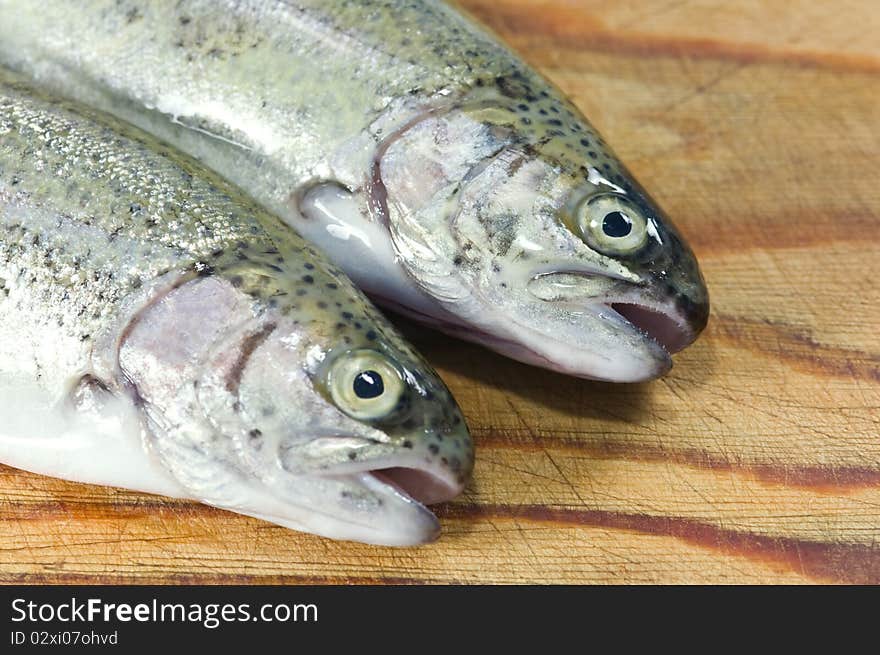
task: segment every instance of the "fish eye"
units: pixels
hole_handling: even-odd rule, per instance
[[[605,255],[625,255],[635,252],[644,245],[647,239],[647,221],[640,211],[634,204],[617,194],[602,194],[590,197],[583,201],[578,210],[578,224],[584,239],[592,247]]]
[[[344,412],[353,418],[364,420],[375,420],[383,418],[393,411],[397,405],[404,390],[403,378],[398,368],[387,357],[373,350],[363,349],[341,354],[332,364],[328,374],[328,385],[333,402]]]

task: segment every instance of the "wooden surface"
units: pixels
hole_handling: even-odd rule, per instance
[[[466,5],[572,96],[677,222],[699,256],[714,301],[709,327],[701,341],[677,357],[673,373],[659,382],[637,385],[587,383],[530,368],[410,326],[405,329],[447,380],[467,415],[479,452],[474,482],[464,496],[440,510],[445,533],[437,544],[419,549],[386,549],[326,540],[193,504],[99,487],[82,486],[0,467],[0,582],[611,582],[880,582],[880,284],[875,280],[880,259],[880,10],[875,0],[840,2],[606,0],[467,0]]]

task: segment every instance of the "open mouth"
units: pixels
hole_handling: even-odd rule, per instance
[[[537,297],[548,302],[565,303],[572,305],[594,304],[598,299],[608,313],[627,323],[655,342],[670,354],[680,351],[694,340],[696,333],[689,325],[686,317],[677,312],[671,303],[656,302],[638,295],[638,287],[633,287],[630,282],[613,275],[584,268],[584,270],[544,271],[534,272],[529,283],[529,290]]]
[[[680,323],[667,313],[637,304],[621,302],[612,302],[608,306],[623,318],[655,341],[671,354],[675,353],[683,349],[693,341],[692,331]]]
[[[462,479],[456,472],[442,465],[423,460],[416,456],[404,458],[393,455],[385,454],[378,457],[352,461],[341,462],[323,470],[322,475],[354,477],[365,477],[406,500],[424,506],[445,502],[454,498],[460,494],[464,487]]]
[[[398,467],[370,471],[371,475],[381,482],[390,486],[400,493],[423,505],[430,505],[445,502],[454,498],[461,492],[461,486],[437,475],[432,472],[410,468]]]
[[[311,475],[333,481],[335,489],[341,491],[342,503],[341,528],[332,534],[343,534],[344,538],[389,546],[410,546],[430,543],[438,537],[441,529],[438,517],[426,506],[448,501],[460,494],[467,479],[449,467],[423,459],[415,451],[402,453],[390,452],[367,455],[355,460],[345,460],[310,471]]]

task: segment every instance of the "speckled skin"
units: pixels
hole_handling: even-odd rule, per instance
[[[610,302],[624,300],[671,316],[690,342],[705,327],[709,298],[694,257],[680,235],[583,116],[556,89],[475,24],[445,4],[432,0],[295,1],[117,0],[27,2],[0,0],[0,59],[71,96],[130,120],[206,162],[315,242],[363,288],[380,300],[427,322],[520,359],[586,377],[632,380],[653,377],[668,369],[668,358],[607,308]],[[602,191],[614,191],[634,203],[654,226],[647,246],[627,256],[609,256],[588,248],[571,217],[576,201]],[[371,245],[366,248],[304,212],[300,200],[308,187],[330,179],[349,191]],[[580,296],[590,301],[590,312],[525,292],[536,274],[588,271],[626,283],[597,291],[587,282]],[[454,197],[476,176],[475,189],[494,173],[494,181],[468,206]],[[491,166],[507,159],[506,169],[493,173]],[[490,176],[473,174],[488,164]]]
[[[18,79],[0,72],[0,384],[14,386],[17,380],[42,389],[61,406],[86,387],[129,400],[144,411],[150,446],[190,495],[224,507],[238,508],[199,484],[212,467],[245,476],[279,475],[278,460],[293,477],[376,460],[376,467],[409,466],[434,471],[456,488],[467,482],[473,463],[472,445],[456,404],[436,374],[337,268],[282,223],[215,175],[144,134],[84,108],[36,95]],[[355,422],[333,406],[326,388],[325,367],[356,348],[377,351],[394,363],[406,378],[398,408],[382,419]],[[298,486],[299,501],[331,514],[357,496],[362,504],[371,494],[341,478],[308,493]],[[177,317],[166,300],[182,289],[191,302],[204,301],[206,309]],[[205,371],[169,354],[183,342],[210,365]],[[204,295],[209,290],[223,300],[222,325],[210,325],[213,310]],[[251,364],[248,359],[266,338],[278,354]],[[151,324],[169,330],[166,336],[148,334]],[[251,372],[249,367],[265,366],[265,359],[273,369]],[[322,531],[310,525],[287,521],[302,529]],[[226,443],[240,434],[244,446]],[[190,392],[196,400],[187,406],[182,399]],[[329,448],[314,446],[331,436]],[[190,462],[177,458],[184,449]],[[168,380],[184,380],[176,389]],[[345,506],[338,513],[357,511]]]

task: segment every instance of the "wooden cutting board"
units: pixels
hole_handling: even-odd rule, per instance
[[[636,385],[592,384],[532,368],[412,326],[403,326],[448,382],[469,420],[479,452],[474,482],[462,497],[440,509],[445,534],[437,544],[417,549],[389,549],[325,540],[187,502],[53,480],[0,466],[0,582],[263,582],[560,582],[587,583],[709,582],[880,582],[880,286],[875,279],[880,255],[880,12],[874,0],[721,3],[707,0],[467,0],[463,4],[571,95],[675,220],[697,252],[710,287],[714,309],[705,336],[677,358],[673,372],[661,381]]]

